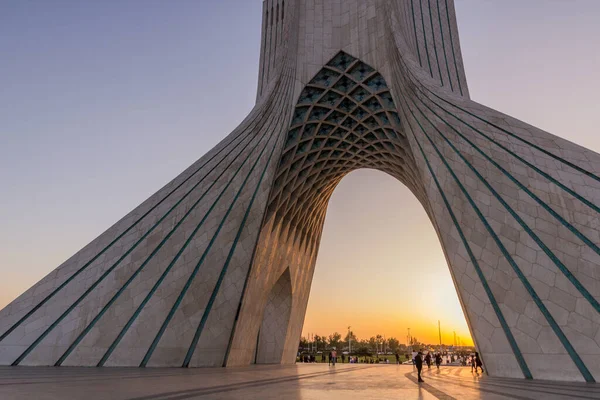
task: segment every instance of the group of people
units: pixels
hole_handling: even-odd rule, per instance
[[[327,353],[323,352],[321,355],[320,362],[323,363],[328,362],[329,365],[335,365],[338,361],[337,351],[334,349]],[[308,363],[314,363],[319,362],[316,356],[312,354],[305,354],[299,356],[299,362]],[[347,358],[345,354],[341,354],[341,362],[346,364],[346,357],[347,359],[348,363],[359,363],[359,356],[348,356]],[[362,362],[370,363],[366,360]],[[374,363],[374,359],[369,362]]]
[[[418,374],[418,382],[424,382],[421,376],[424,362],[430,370],[433,363],[435,364],[438,370],[443,362],[443,355],[440,353],[435,353],[427,352],[424,356],[421,350],[413,354],[412,361],[416,367]],[[483,374],[483,364],[478,352],[475,352],[468,360],[466,356],[462,357],[451,355],[445,355],[447,363],[458,361],[464,366],[471,364],[471,371],[477,373],[480,368]],[[321,356],[321,363],[327,361],[329,365],[335,366],[338,358],[336,349],[334,347],[327,355],[324,351]],[[304,355],[300,357],[300,362],[311,363],[317,362],[315,355]],[[359,358],[355,356],[348,356],[348,363],[359,363]],[[373,363],[380,362],[379,357],[376,361],[372,359],[361,361],[367,363]],[[400,356],[396,353],[396,363],[401,364]],[[346,362],[344,353],[341,356],[342,363]],[[384,363],[389,363],[389,359],[385,359]]]
[[[298,356],[298,362],[305,363],[316,363],[320,362],[323,363],[328,362],[329,365],[335,365],[338,361],[337,351],[333,350],[327,353],[325,352],[322,353],[319,360],[314,354],[303,354]],[[385,358],[379,358],[365,357],[361,359],[357,356],[347,356],[343,353],[339,358],[343,364],[347,362],[353,364],[361,363],[372,364],[377,364],[381,363],[388,364],[390,363],[389,359]],[[399,357],[400,356],[396,355],[396,360],[399,364]]]
[[[429,352],[423,357],[423,352],[419,350],[413,359],[413,364],[416,366],[418,375],[418,382],[424,382],[421,376],[424,361],[430,370],[432,362],[435,362],[438,370],[442,362],[442,356],[439,352],[433,355]],[[483,374],[483,364],[478,352],[474,352],[476,353],[471,357],[471,363],[472,373],[474,370],[477,374],[479,367]]]

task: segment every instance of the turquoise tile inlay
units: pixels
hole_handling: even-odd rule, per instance
[[[341,127],[339,127],[335,129],[331,135],[333,137],[341,138],[345,136],[346,135],[348,131]]]
[[[247,208],[227,257],[213,290],[200,322],[196,330],[194,337],[183,362],[182,367],[188,367],[201,335],[206,322],[209,316],[218,293],[236,249],[247,220],[269,166],[273,155],[277,147],[275,142],[273,145],[264,168],[261,174],[249,204]],[[237,198],[232,203],[226,217],[231,210]],[[238,194],[242,192],[243,184]],[[251,175],[249,174],[246,180]],[[259,155],[257,162],[260,158]],[[254,169],[255,164],[252,169]]]
[[[359,86],[351,93],[351,97],[355,100],[360,103],[367,97],[370,96],[370,92],[365,89],[364,87],[360,86]]]
[[[377,118],[380,120],[383,125],[388,126],[390,125],[390,122],[385,112],[381,112],[381,113],[376,114]]]
[[[348,113],[353,110],[356,106],[356,103],[355,103],[351,100],[348,98],[343,98],[345,99],[341,102],[340,103],[337,108],[342,111],[346,113]]]
[[[328,87],[332,85],[340,75],[340,73],[331,70],[323,69],[311,80],[310,84],[313,85]]]
[[[390,92],[383,92],[377,95],[380,98],[381,102],[385,108],[390,109],[394,109],[394,103]]]
[[[444,81],[441,72],[440,64],[438,55],[437,46],[437,42],[435,39],[435,32],[432,13],[431,7],[430,0],[426,0],[428,1],[428,6],[430,25],[431,29],[433,46],[435,55],[438,72],[438,73],[440,80],[442,86],[444,86]]]
[[[378,92],[382,90],[387,89],[387,86],[384,79],[383,78],[380,74],[377,74],[370,78],[366,81],[366,85],[372,90],[376,92]]]
[[[328,91],[319,101],[319,104],[328,105],[326,106],[334,107],[339,101],[343,96],[337,93],[332,91]]]
[[[355,119],[360,120],[364,119],[368,114],[369,113],[362,108],[361,106],[357,107],[355,111],[351,114]]]
[[[359,62],[354,66],[350,69],[349,74],[358,82],[362,81],[363,80],[372,73],[374,72],[374,69],[367,65],[361,62]]]
[[[304,122],[305,117],[309,109],[309,107],[296,107],[292,121],[292,125],[296,125]]]
[[[317,128],[318,124],[314,123],[306,123],[303,128],[302,139],[311,138],[315,135],[315,132]]]
[[[314,101],[320,97],[320,96],[324,91],[324,89],[317,88],[309,86],[307,86],[301,94],[299,99],[298,104],[310,104],[314,103]]]
[[[373,96],[363,104],[368,108],[371,113],[373,113],[382,109],[381,105],[375,96]]]
[[[311,111],[308,121],[313,121],[317,122],[323,119],[330,111],[330,109],[322,107],[314,106]]]
[[[185,179],[175,187],[158,202],[141,216],[113,240],[82,266],[78,269],[74,273],[17,321],[0,336],[0,341],[4,340],[11,333],[26,320],[42,307],[58,293],[68,285],[78,276],[97,260],[110,248],[131,231],[134,227],[155,210],[163,204],[163,202],[184,185],[192,179],[196,178],[196,174],[200,171],[207,165],[227,150],[225,154],[214,167],[211,168],[190,191],[186,192],[178,202],[168,210],[166,214],[157,221],[142,238],[133,245],[126,253],[127,255],[152,232],[181,202],[185,200],[190,193],[216,168],[242,143],[245,131],[242,131],[225,146],[218,151],[195,170]],[[233,144],[242,137],[242,139],[232,147],[229,146]],[[253,123],[259,118],[254,117]]]
[[[458,186],[492,238],[511,267],[531,297],[559,340],[582,375],[587,382],[596,382],[583,361],[575,350],[570,342],[532,286],[491,226],[456,175],[434,142],[429,136],[418,120],[415,116],[410,106],[408,109],[419,126],[423,134],[428,140],[438,156],[449,171]],[[478,174],[478,172],[472,167],[469,168]],[[468,167],[471,164],[466,163]]]
[[[462,243],[465,248],[478,277],[497,317],[523,374],[526,379],[534,379],[518,345],[499,306],[475,255],[474,255],[470,246],[447,198],[420,143],[409,122],[407,125],[416,142],[421,154],[432,177],[440,195],[458,233]]]
[[[371,116],[372,117],[370,117],[364,121],[363,120],[363,124],[367,126],[370,129],[376,129],[381,126],[379,122],[375,120],[375,118]]]
[[[335,126],[324,123],[321,123],[318,133],[319,136],[328,136],[330,132],[335,128],[333,127]]]
[[[420,45],[418,39],[417,31],[416,26],[416,22],[414,6],[414,0],[411,0],[411,9],[413,24],[414,36],[415,42],[415,46],[417,51],[417,55],[420,66],[422,67],[421,55],[420,50]]]
[[[451,74],[450,73],[448,61],[446,52],[445,37],[442,22],[440,5],[439,0],[436,0],[437,9],[438,13],[438,19],[441,39],[442,45],[442,51],[444,55],[445,64],[446,66],[446,70],[449,81],[451,91],[454,91]]]
[[[341,124],[341,126],[349,130],[352,130],[357,123],[352,117],[348,116]]]
[[[348,68],[356,59],[353,57],[344,52],[339,52],[327,65],[335,68],[343,72],[347,70]]]
[[[352,80],[346,76],[342,76],[332,88],[336,90],[343,93],[347,93],[353,88],[356,86],[356,83]]]
[[[327,117],[326,121],[336,125],[338,124],[344,119],[345,115],[344,113],[338,111],[334,111]]]

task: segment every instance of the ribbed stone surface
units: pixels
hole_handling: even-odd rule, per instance
[[[257,362],[294,363],[329,197],[344,175],[357,168],[374,168],[392,175],[411,190],[423,206],[435,227],[472,335],[490,375],[502,377],[587,381],[600,378],[600,155],[470,100],[462,60],[453,0],[265,0],[264,4],[257,103],[246,119],[215,148],[0,312],[0,364],[86,366],[242,366]]]

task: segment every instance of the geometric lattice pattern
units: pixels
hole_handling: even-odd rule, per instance
[[[322,221],[328,199],[339,182],[347,173],[359,168],[371,168],[386,172],[395,177],[415,191],[419,187],[414,176],[414,162],[407,139],[401,131],[400,118],[388,87],[383,77],[370,66],[343,52],[339,52],[306,86],[300,95],[285,143],[269,204],[269,213],[277,212],[278,216],[293,227],[300,226],[304,232],[311,232]]]

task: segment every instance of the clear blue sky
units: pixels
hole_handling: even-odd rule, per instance
[[[118,1],[5,0],[0,2],[0,303],[2,307],[149,196],[212,147],[242,120],[254,104],[259,56],[261,0]],[[472,98],[563,137],[600,152],[599,118],[600,68],[600,0],[456,0],[462,49]],[[408,190],[381,173],[359,170],[344,180],[334,194],[325,229],[309,310],[314,316],[320,295],[326,295],[325,283],[335,272],[334,263],[350,271],[364,271],[364,252],[382,253],[387,261],[369,266],[374,282],[361,293],[367,296],[383,296],[381,302],[393,302],[395,290],[382,290],[376,282],[387,280],[425,279],[440,275],[444,296],[455,297],[439,245],[426,216]],[[422,246],[404,246],[400,244],[416,230],[422,233]],[[353,287],[363,284],[348,277],[343,284]],[[337,300],[341,309],[351,298],[340,295]],[[421,272],[396,267],[419,264]],[[365,195],[347,198],[358,186]],[[350,215],[354,216],[350,229],[347,222]]]

